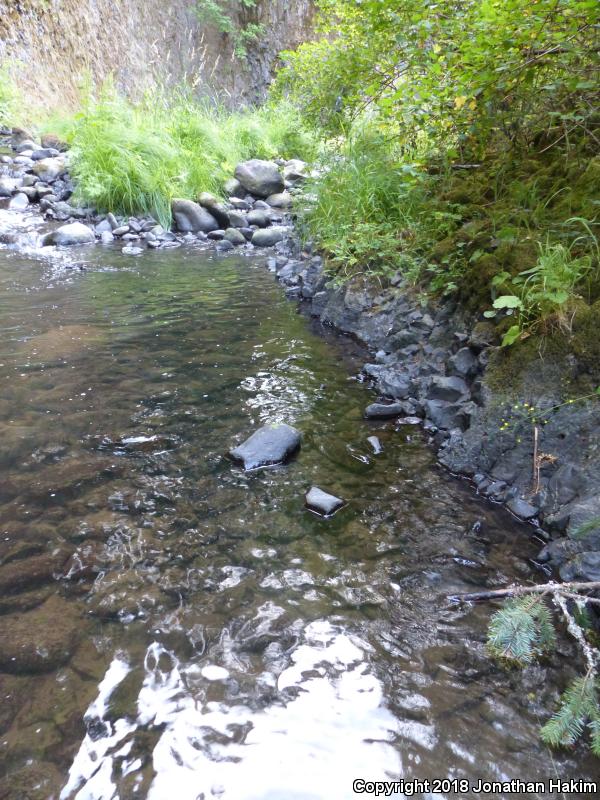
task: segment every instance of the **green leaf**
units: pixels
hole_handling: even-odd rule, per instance
[[[498,298],[494,301],[493,306],[496,309],[523,309],[523,303],[520,298],[514,295],[503,295]]]
[[[495,318],[497,315],[495,310],[486,310],[483,314],[484,317],[490,319]]]
[[[502,345],[504,347],[510,346],[516,342],[521,336],[522,331],[519,325],[513,325],[505,334],[503,338]]]

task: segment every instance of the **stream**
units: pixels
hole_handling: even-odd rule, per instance
[[[215,253],[199,246],[155,251],[136,259],[101,246],[46,253],[0,248],[0,800],[171,800],[352,800],[354,780],[463,778],[489,780],[598,779],[598,764],[583,751],[550,753],[538,735],[569,675],[570,642],[561,641],[554,669],[545,664],[520,672],[502,670],[485,655],[485,636],[492,607],[452,605],[447,595],[501,586],[534,576],[535,531],[474,496],[471,488],[440,470],[420,428],[362,419],[372,394],[356,377],[364,356],[355,344],[317,327],[290,303],[265,267],[265,257]],[[265,422],[290,422],[303,432],[302,451],[286,465],[247,474],[225,454]],[[348,501],[330,520],[305,509],[304,493],[314,484]],[[475,795],[430,791],[416,796],[437,798]],[[367,439],[377,435],[383,450],[377,455]]]

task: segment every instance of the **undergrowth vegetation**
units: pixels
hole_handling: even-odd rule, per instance
[[[330,271],[340,281],[368,271],[381,279],[396,269],[426,292],[438,294],[453,292],[471,313],[493,312],[506,345],[547,329],[553,321],[567,333],[582,296],[589,304],[598,299],[600,284],[597,243],[600,180],[598,91],[600,72],[597,43],[600,7],[589,0],[489,0],[463,3],[380,0],[320,0],[320,39],[288,54],[275,88],[279,96],[291,96],[311,122],[329,135],[329,157],[324,166],[324,177],[310,189],[317,202],[305,213],[305,229],[329,256]],[[503,306],[497,290],[501,284],[514,299]],[[575,216],[582,221],[578,227],[569,221]]]

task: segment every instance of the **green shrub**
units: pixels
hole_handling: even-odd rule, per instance
[[[437,209],[431,193],[432,182],[418,162],[418,152],[403,152],[396,149],[373,122],[355,127],[339,146],[331,148],[321,163],[320,176],[307,186],[308,207],[300,214],[300,223],[305,235],[313,239],[328,256],[328,263],[340,281],[349,278],[360,271],[386,275],[399,270],[408,278],[415,281],[422,275],[428,250],[436,239],[444,236],[453,225],[450,215]]]

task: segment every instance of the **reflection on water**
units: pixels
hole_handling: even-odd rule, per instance
[[[191,249],[153,253],[134,262],[111,249],[92,248],[67,255],[88,265],[84,274],[59,270],[52,252],[42,263],[7,250],[0,252],[0,439],[0,760],[0,795],[3,799],[122,800],[133,798],[197,800],[343,800],[353,797],[352,779],[455,777],[542,780],[551,776],[592,777],[597,767],[581,755],[549,754],[536,733],[558,695],[555,672],[534,666],[522,676],[500,671],[484,654],[487,609],[451,606],[447,594],[529,578],[535,545],[527,529],[492,507],[480,505],[462,485],[438,471],[418,429],[362,420],[369,393],[353,379],[348,344],[315,335],[256,259],[214,255]],[[267,420],[291,422],[303,431],[303,449],[290,465],[247,475],[223,454]],[[349,501],[333,519],[323,520],[304,509],[304,492],[314,483]]]

